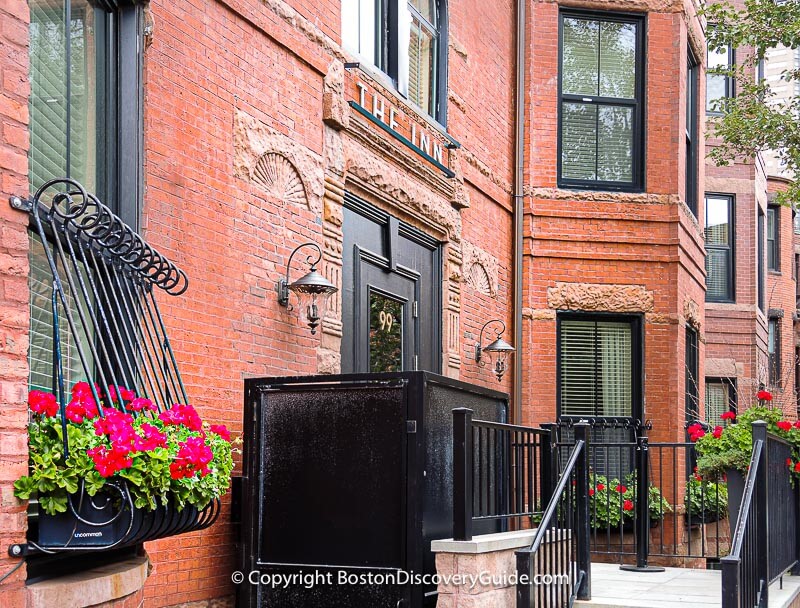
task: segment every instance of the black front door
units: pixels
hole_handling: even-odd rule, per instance
[[[342,372],[385,372],[423,370],[441,373],[441,309],[440,246],[436,241],[348,193],[345,197],[344,224],[344,252],[342,308],[343,327],[342,350]]]

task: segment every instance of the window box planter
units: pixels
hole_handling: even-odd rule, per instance
[[[151,511],[133,507],[130,501],[126,502],[127,488],[121,484],[114,493],[103,492],[91,497],[85,491],[69,495],[67,512],[51,515],[40,509],[38,516],[38,546],[45,548],[82,549],[109,549],[132,545],[160,538],[208,528],[215,523],[220,511],[220,502],[217,498],[200,510],[190,505],[181,510],[177,509],[173,500],[169,499],[167,503]]]
[[[71,404],[59,407],[53,394],[33,390],[28,397],[33,419],[29,426],[30,474],[15,481],[15,496],[24,499],[38,497],[38,538],[31,546],[49,551],[107,549],[120,547],[205,528],[213,524],[219,513],[219,498],[227,491],[233,466],[232,447],[227,429],[203,423],[190,405],[178,405],[158,414],[152,403],[121,387],[100,392],[86,383],[79,383],[73,388]],[[56,415],[65,411],[65,418]]]

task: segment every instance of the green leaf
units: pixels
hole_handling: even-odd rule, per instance
[[[37,483],[32,477],[24,476],[14,482],[14,494],[17,498],[25,500],[29,499],[31,494],[37,489]]]
[[[43,510],[50,515],[54,515],[58,513],[62,513],[67,511],[67,496],[54,496],[40,496],[39,503]]]

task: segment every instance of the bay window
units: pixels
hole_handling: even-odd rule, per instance
[[[559,131],[559,186],[617,190],[640,190],[643,185],[643,167],[641,162],[643,146],[642,114],[644,103],[643,75],[644,21],[638,17],[587,14],[563,11],[561,15]]]

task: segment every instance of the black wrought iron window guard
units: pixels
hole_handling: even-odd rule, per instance
[[[45,183],[30,200],[12,196],[11,206],[30,214],[31,228],[42,245],[52,279],[49,304],[52,312],[52,388],[58,404],[65,458],[69,453],[66,411],[65,347],[79,360],[82,377],[87,380],[100,416],[104,417],[101,395],[110,395],[115,387],[125,386],[144,398],[150,399],[159,413],[178,403],[188,403],[188,398],[155,296],[155,287],[172,296],[182,295],[189,286],[186,274],[149,244],[78,182],[63,177]],[[111,488],[103,497],[89,497],[81,491],[69,498],[67,512],[38,518],[38,539],[11,548],[12,554],[117,548],[211,526],[219,514],[220,504],[217,498],[201,511],[189,506],[181,510],[171,503],[149,511],[137,510],[123,481],[105,484]]]

